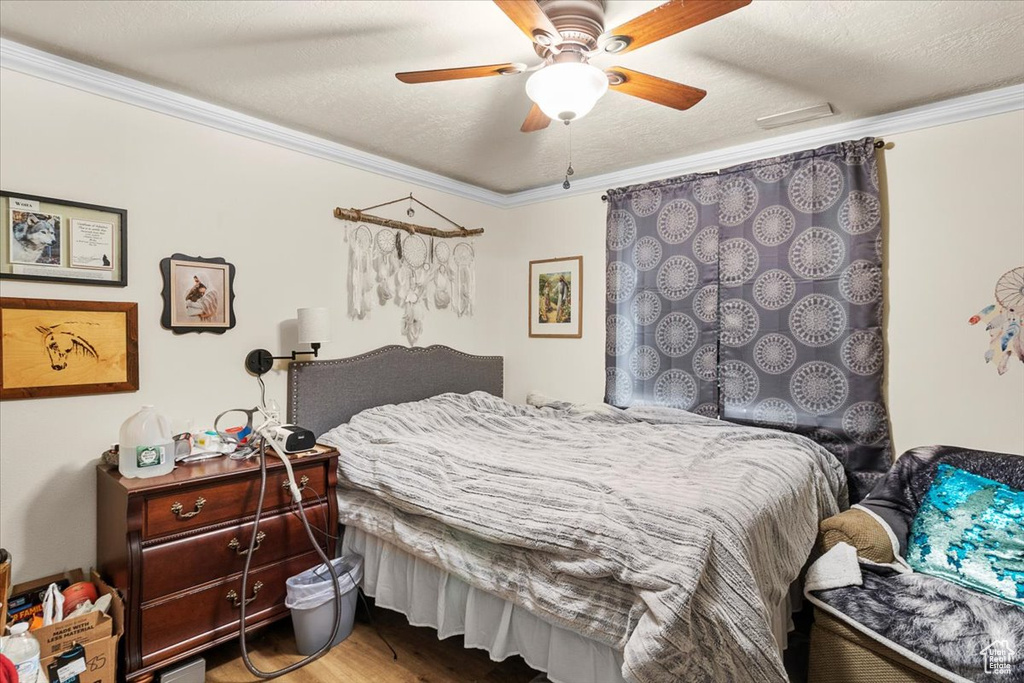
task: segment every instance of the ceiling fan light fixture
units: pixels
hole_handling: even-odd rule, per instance
[[[563,62],[549,65],[531,75],[526,84],[527,96],[552,120],[572,121],[581,118],[591,111],[595,104],[608,91],[608,79],[604,72],[592,65],[580,62]]]

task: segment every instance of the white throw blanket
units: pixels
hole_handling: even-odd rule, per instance
[[[429,561],[476,586],[522,606],[545,619],[624,651],[623,677],[637,683],[716,681],[783,681],[787,679],[769,619],[804,565],[815,539],[819,521],[837,512],[846,487],[841,465],[825,449],[797,435],[736,425],[677,411],[584,411],[514,405],[483,392],[467,395],[447,394],[418,402],[367,410],[322,438],[340,449],[339,503],[341,519]]]

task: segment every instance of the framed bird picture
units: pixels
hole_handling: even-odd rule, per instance
[[[137,302],[106,302],[13,298],[0,298],[0,399],[19,399],[138,391],[139,385]]]

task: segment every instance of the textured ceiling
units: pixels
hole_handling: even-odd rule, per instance
[[[274,1],[3,1],[0,5],[0,36],[499,192],[509,192],[561,182],[566,162],[567,132],[560,124],[530,135],[518,132],[530,105],[524,91],[526,75],[415,85],[399,83],[394,72],[514,61],[536,63],[530,43],[493,3],[485,0],[354,2]],[[573,161],[579,178],[871,115],[1024,81],[1024,1],[755,1],[752,5],[621,57],[605,56],[594,60],[600,67],[619,65],[707,89],[709,95],[693,109],[682,113],[610,91],[588,116],[573,125]],[[756,128],[754,118],[828,101],[838,111],[835,117],[768,132]],[[659,4],[647,1],[607,0],[606,27],[615,26]]]

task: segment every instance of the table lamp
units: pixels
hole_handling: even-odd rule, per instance
[[[284,359],[296,360],[297,355],[310,354],[317,358],[319,349],[322,343],[330,340],[330,321],[328,308],[319,307],[315,308],[301,308],[297,310],[298,326],[298,343],[307,344],[311,347],[311,351],[291,351],[290,355],[284,356],[273,356],[267,349],[255,349],[246,356],[245,364],[248,371],[259,376],[264,374],[270,370],[275,360]]]

